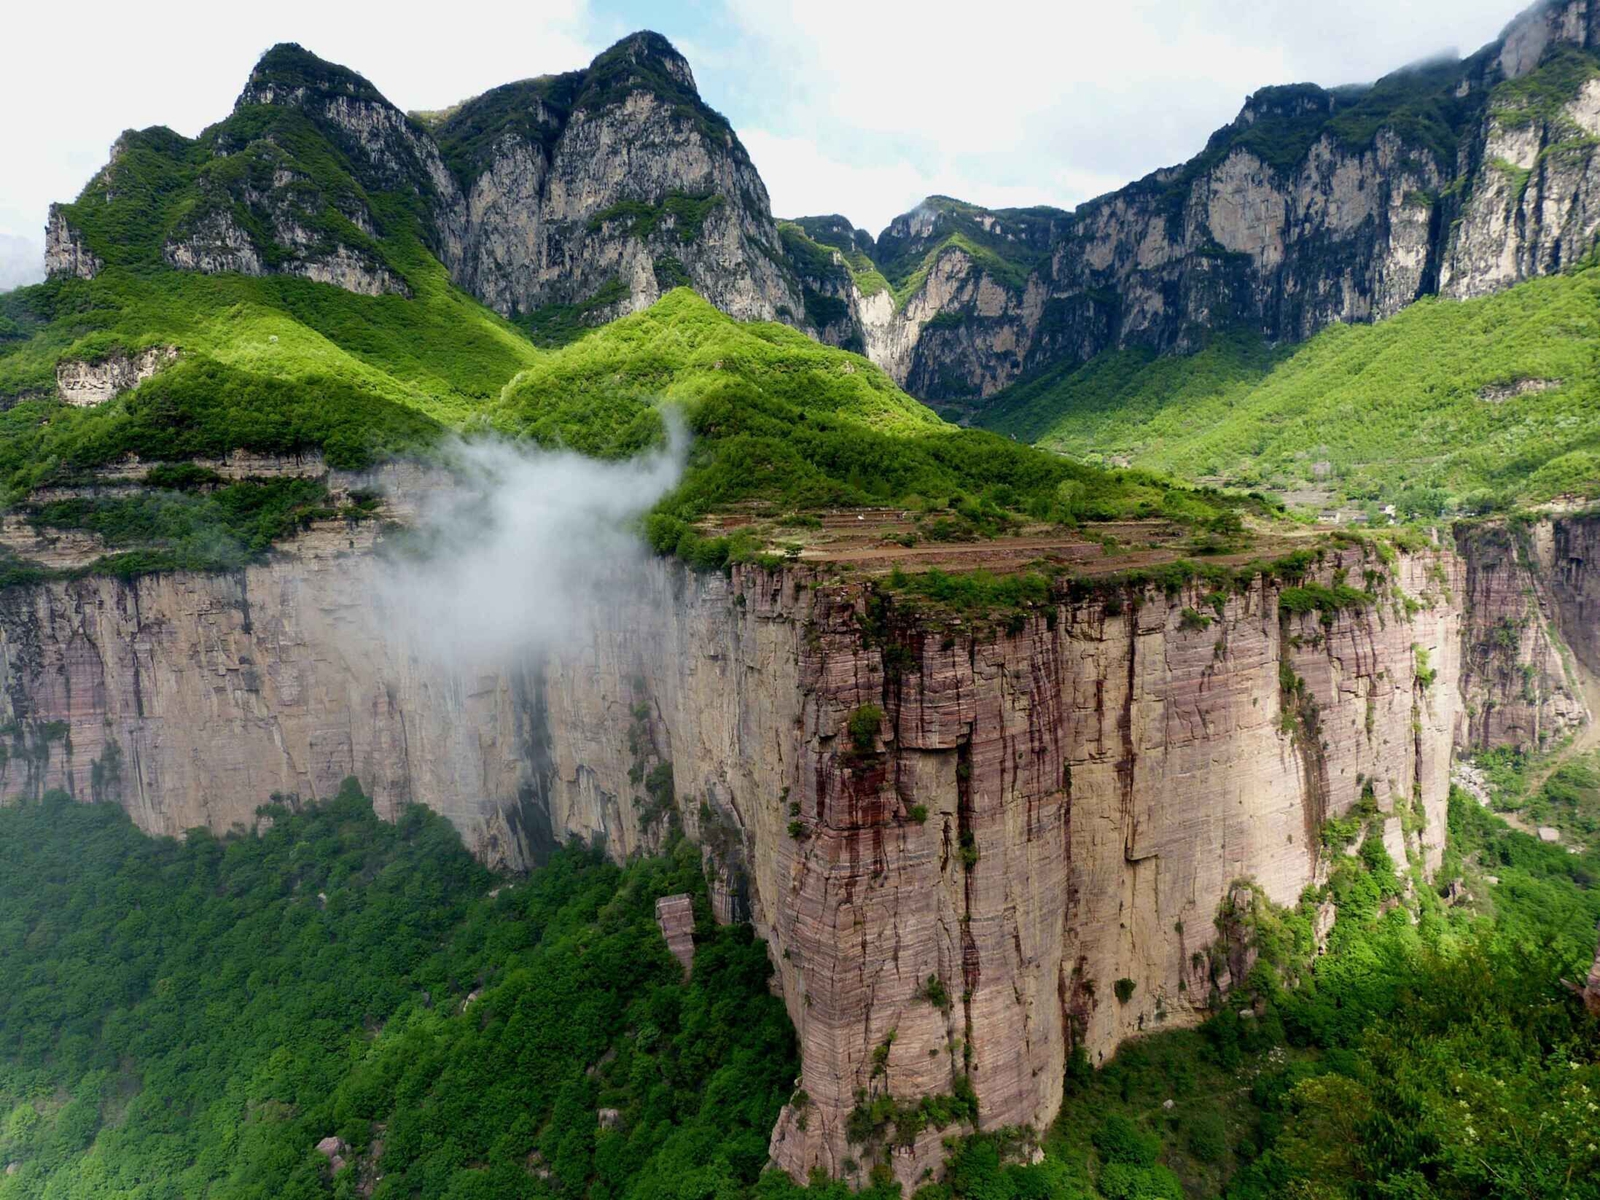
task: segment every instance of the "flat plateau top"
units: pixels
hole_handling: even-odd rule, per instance
[[[1012,574],[1046,565],[1064,566],[1081,575],[1103,575],[1187,558],[1231,566],[1284,555],[1337,527],[1248,524],[1244,535],[1225,538],[1193,531],[1162,519],[1088,523],[1077,529],[1042,523],[1020,525],[991,537],[970,535],[941,538],[937,518],[898,508],[850,508],[812,514],[792,524],[784,517],[767,517],[754,509],[725,511],[701,523],[706,534],[723,535],[745,530],[764,542],[768,551],[811,564],[837,564],[869,574],[885,574],[897,568],[910,573],[935,569],[950,572],[985,570],[995,574]]]

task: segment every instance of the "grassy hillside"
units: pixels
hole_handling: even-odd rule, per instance
[[[1451,503],[1471,508],[1544,501],[1566,492],[1600,495],[1600,269],[1592,266],[1472,301],[1424,300],[1375,325],[1334,326],[1299,347],[1272,349],[1246,335],[1220,335],[1194,357],[1157,359],[1142,350],[1113,351],[1082,366],[1050,371],[1001,393],[977,418],[987,427],[1092,461],[1103,456],[1187,478],[1215,478],[1241,486],[1286,489],[1317,482],[1347,500],[1402,503],[1424,513]]]
[[[448,284],[443,268],[419,250],[410,271],[414,296],[368,297],[290,277],[264,278],[111,268],[92,281],[61,280],[0,296],[0,310],[31,337],[0,342],[0,396],[22,397],[0,415],[0,473],[13,500],[43,482],[135,452],[146,458],[181,459],[236,450],[283,451],[322,448],[340,465],[358,465],[376,455],[426,443],[442,425],[465,422],[538,352],[506,323]],[[75,409],[54,399],[56,363],[62,359],[94,361],[155,345],[177,347],[180,359],[137,390],[98,408]]]
[[[1063,521],[1160,513],[1195,524],[1217,520],[1238,502],[1183,489],[1143,474],[1108,472],[1034,450],[993,434],[950,426],[903,392],[865,358],[819,344],[785,325],[735,322],[687,289],[677,289],[646,312],[621,319],[543,358],[513,379],[489,414],[493,425],[505,433],[608,457],[631,454],[663,438],[663,409],[677,409],[696,436],[684,482],[653,514],[651,536],[658,549],[696,557],[730,550],[702,551],[688,525],[714,508],[753,499],[788,510],[839,504],[963,505],[976,526],[1007,511]]]

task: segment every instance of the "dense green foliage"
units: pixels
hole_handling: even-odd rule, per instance
[[[260,560],[273,544],[315,518],[335,516],[320,482],[299,478],[242,481],[206,490],[174,487],[127,497],[104,496],[57,500],[23,509],[30,520],[48,528],[82,530],[102,537],[109,553],[94,569],[128,576],[156,570],[228,570]]]
[[[305,811],[274,805],[269,830],[220,841],[200,831],[181,844],[144,838],[115,807],[75,804],[62,795],[0,809],[0,1159],[19,1168],[0,1177],[0,1197],[348,1196],[373,1175],[367,1153],[383,1143],[379,1197],[703,1196],[754,1183],[766,1157],[766,1135],[797,1070],[783,1006],[766,991],[769,962],[747,930],[714,927],[692,847],[622,871],[581,850],[564,850],[525,883],[495,889],[442,817],[411,807],[393,824],[378,821],[352,781],[335,799]],[[698,943],[693,980],[685,984],[654,923],[654,898],[682,890],[695,894]],[[327,1135],[344,1138],[349,1165],[334,1176],[314,1145]]]
[[[819,344],[785,325],[735,322],[686,289],[668,294],[648,311],[622,319],[545,357],[511,382],[491,418],[506,433],[608,457],[632,454],[662,439],[663,410],[677,409],[697,436],[684,480],[653,514],[649,534],[657,549],[698,560],[692,523],[714,508],[757,498],[791,509],[830,504],[953,502],[981,526],[987,513],[1013,508],[1043,519],[1113,518],[1148,511],[1195,523],[1218,519],[1236,503],[1213,493],[1190,492],[1145,475],[1112,473],[1045,454],[988,433],[953,428],[911,399],[866,359]]]
[[[1573,864],[1567,852],[1510,830],[1460,793],[1450,801],[1451,851],[1441,885],[1465,870],[1471,891],[1494,896],[1477,910],[1444,907],[1433,889],[1422,886],[1408,900],[1402,890],[1405,865],[1391,863],[1379,840],[1368,838],[1357,855],[1341,859],[1327,891],[1340,909],[1327,956],[1310,962],[1312,896],[1288,913],[1257,903],[1259,964],[1221,1013],[1198,1030],[1160,1033],[1128,1045],[1098,1074],[1082,1063],[1069,1072],[1067,1102],[1045,1146],[1078,1179],[1095,1181],[1051,1195],[1277,1198],[1600,1196],[1600,1157],[1593,1104],[1600,1093],[1600,1030],[1560,981],[1581,976],[1594,952],[1600,876]]]
[[[778,224],[780,239],[787,258],[806,279],[832,282],[839,284],[853,283],[864,298],[888,289],[889,284],[870,256],[871,239],[861,242],[833,231],[833,222],[844,223],[844,218],[810,218],[797,221],[783,221]],[[808,298],[808,313],[818,325],[829,323],[822,315],[810,314],[810,302]],[[835,251],[840,261],[834,262]]]
[[[708,216],[723,204],[723,198],[713,193],[694,195],[672,190],[655,203],[634,200],[622,201],[596,213],[587,222],[591,233],[610,226],[620,227],[629,235],[642,240],[651,237],[657,229],[669,227],[679,243],[689,244],[699,239]]]
[[[1422,300],[1375,326],[1333,326],[1299,347],[1270,349],[1248,335],[1220,335],[1191,358],[1159,358],[1138,349],[1110,352],[1082,366],[1063,365],[1004,392],[979,418],[985,426],[1082,457],[1114,456],[1183,478],[1218,478],[1240,486],[1280,489],[1324,487],[1348,501],[1400,504],[1418,513],[1453,504],[1474,511],[1600,489],[1600,424],[1592,419],[1600,398],[1600,373],[1592,349],[1600,332],[1600,267],[1535,280],[1473,302]]]
[[[795,1076],[794,1042],[781,1006],[765,989],[770,963],[747,929],[714,926],[693,846],[619,869],[576,847],[512,886],[475,865],[443,819],[417,807],[384,824],[350,780],[335,799],[308,808],[275,802],[262,831],[221,840],[197,831],[184,843],[145,839],[115,807],[76,804],[61,794],[0,809],[0,1158],[18,1168],[0,1179],[0,1197],[351,1195],[376,1183],[375,1196],[846,1199],[843,1185],[763,1174],[767,1131]],[[1074,1055],[1061,1117],[1042,1137],[1045,1161],[1021,1166],[1022,1130],[955,1139],[945,1180],[918,1189],[917,1200],[1079,1200],[1454,1197],[1600,1196],[1594,1101],[1600,1090],[1600,1028],[1562,984],[1588,967],[1600,912],[1600,855],[1574,855],[1511,829],[1459,792],[1450,802],[1450,847],[1435,890],[1412,864],[1394,863],[1371,826],[1337,850],[1328,884],[1284,911],[1253,887],[1218,911],[1218,934],[1254,947],[1257,965],[1205,1026],[1134,1040],[1099,1072]],[[973,1095],[965,1091],[906,1108],[886,1097],[859,1110],[864,1141],[970,1118]],[[695,897],[697,953],[686,984],[654,926],[654,898],[680,891]],[[1313,912],[1327,898],[1339,911],[1324,957],[1313,957]],[[851,715],[852,743],[869,754],[882,714],[869,704]],[[864,1195],[893,1200],[899,1189],[878,1166]],[[325,1136],[343,1140],[337,1174],[313,1147]],[[1456,879],[1482,900],[1446,906],[1440,895]],[[952,1002],[932,981],[925,1002]],[[1378,820],[1375,800],[1356,816]]]

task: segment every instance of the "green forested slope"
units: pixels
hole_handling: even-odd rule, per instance
[[[765,988],[770,965],[747,929],[717,929],[710,921],[696,850],[619,870],[580,850],[566,850],[524,882],[497,890],[442,818],[412,807],[392,826],[349,784],[337,799],[306,813],[275,807],[269,832],[221,841],[197,831],[183,844],[145,839],[116,807],[77,805],[64,797],[0,808],[0,1164],[0,1197],[300,1197],[355,1194],[357,1162],[382,1142],[382,1197],[706,1195],[753,1183],[764,1163],[768,1131],[796,1073],[793,1038],[780,1004]],[[695,894],[700,942],[693,981],[685,984],[654,923],[654,898],[683,890]],[[313,1147],[326,1136],[342,1137],[352,1164],[336,1177]],[[618,1109],[616,1130],[598,1128],[597,1108]]]
[[[490,411],[491,424],[507,434],[605,456],[631,453],[662,440],[664,411],[677,411],[696,437],[683,483],[656,507],[649,533],[657,548],[704,560],[729,550],[704,547],[688,525],[717,507],[754,499],[793,509],[839,504],[952,505],[978,526],[1001,524],[1007,511],[1059,521],[1166,513],[1188,524],[1211,521],[1241,503],[1139,474],[1107,471],[1034,450],[993,434],[950,426],[905,393],[867,359],[820,344],[785,325],[736,322],[687,289],[677,289],[643,313],[617,320],[576,343],[552,352],[513,380]]]
[[[977,418],[989,428],[1091,460],[1102,456],[1187,478],[1215,478],[1248,487],[1323,484],[1344,498],[1385,503],[1421,496],[1474,508],[1544,501],[1563,493],[1600,494],[1600,268],[1592,267],[1528,282],[1491,297],[1466,302],[1426,299],[1377,324],[1333,326],[1299,347],[1268,348],[1246,334],[1219,335],[1193,357],[1158,358],[1136,349],[1108,353],[1085,365],[1048,372],[1001,393]]]

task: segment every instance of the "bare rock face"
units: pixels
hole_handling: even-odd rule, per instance
[[[1155,174],[1068,214],[1047,208],[990,212],[935,197],[894,222],[876,242],[879,262],[924,248],[930,256],[920,283],[901,303],[868,309],[857,296],[858,336],[872,359],[915,395],[934,399],[990,396],[1030,371],[1059,360],[1084,361],[1113,346],[1144,345],[1161,352],[1197,349],[1197,336],[1223,325],[1243,323],[1273,340],[1299,340],[1336,321],[1365,321],[1391,315],[1427,291],[1433,220],[1431,197],[1450,173],[1431,153],[1382,128],[1366,146],[1348,146],[1329,134],[1316,139],[1298,165],[1268,164],[1245,146]],[[1266,119],[1285,119],[1279,109],[1334,103],[1287,89],[1269,89],[1253,97],[1222,138]],[[1003,271],[992,256],[972,252],[975,237],[986,238],[1012,266]]]
[[[1203,631],[1180,627],[1186,597],[1115,606],[1090,599],[1035,615],[1017,633],[942,631],[907,615],[872,624],[860,586],[742,569],[732,577],[662,582],[663,629],[628,620],[551,663],[546,682],[554,771],[549,790],[553,824],[624,852],[649,845],[648,801],[630,780],[629,734],[641,686],[649,695],[650,743],[671,759],[676,790],[733,815],[748,868],[752,918],[770,944],[803,1047],[805,1112],[786,1112],[774,1134],[773,1157],[798,1177],[865,1156],[845,1130],[860,1091],[912,1101],[972,1083],[984,1127],[1048,1122],[1057,1108],[1066,1054],[1076,1038],[1099,1058],[1132,1032],[1199,1019],[1212,981],[1203,964],[1216,908],[1235,880],[1248,876],[1276,903],[1292,903],[1320,869],[1320,822],[1355,806],[1368,779],[1391,804],[1422,796],[1423,832],[1400,846],[1427,870],[1440,860],[1452,730],[1458,716],[1459,618],[1451,607],[1342,616],[1331,624],[1279,614],[1276,590],[1256,584]],[[1405,561],[1395,574],[1400,589],[1418,596],[1440,572],[1459,589],[1460,560],[1443,551]],[[937,1136],[890,1156],[901,1180],[914,1181],[939,1158]],[[1416,647],[1425,647],[1438,674],[1423,686]],[[696,805],[682,803],[684,827],[700,838]],[[1111,995],[1121,978],[1137,984],[1127,1004]],[[1280,665],[1302,683],[1286,699]]]
[[[467,102],[437,126],[437,137],[464,184],[465,205],[461,250],[443,256],[457,281],[503,314],[531,313],[551,304],[578,305],[591,322],[644,308],[673,286],[688,285],[735,318],[801,321],[802,300],[783,261],[765,187],[730,126],[700,101],[688,62],[660,35],[639,32],[607,50],[584,71],[510,84]]]
[[[692,899],[687,893],[658,898],[656,905],[656,921],[669,950],[682,967],[685,977],[692,971],[694,952],[694,917]]]
[[[1243,326],[1274,342],[1305,339],[1331,323],[1382,320],[1424,295],[1479,296],[1562,269],[1590,252],[1600,234],[1600,80],[1593,55],[1600,46],[1600,12],[1590,0],[1553,0],[1532,6],[1496,43],[1458,64],[1408,68],[1365,94],[1300,85],[1261,89],[1190,162],[1162,170],[1067,213],[1049,209],[987,210],[934,196],[884,230],[871,254],[888,273],[925,252],[898,300],[807,283],[834,302],[821,307],[834,321],[812,323],[824,340],[863,349],[908,390],[923,399],[980,403],[1022,376],[1052,365],[1081,363],[1108,349],[1142,345],[1160,353],[1192,351],[1210,331]],[[1441,111],[1458,106],[1462,115],[1430,134],[1404,115],[1383,112],[1386,87],[1434,89]]]
[[[1600,677],[1600,521],[1575,517],[1553,520],[1548,527],[1548,541],[1542,536],[1534,543],[1543,553],[1547,547],[1548,558],[1540,560],[1540,567],[1547,570],[1556,621],[1571,652],[1593,677]]]
[[[366,295],[410,295],[408,285],[386,263],[377,243],[387,232],[367,201],[373,192],[397,195],[428,216],[423,232],[440,256],[460,253],[461,197],[431,138],[356,73],[320,60],[293,45],[280,45],[262,56],[236,103],[234,118],[214,131],[211,144],[215,160],[230,160],[228,168],[200,172],[195,185],[198,195],[162,247],[162,258],[169,266],[206,273],[292,274]],[[316,127],[353,171],[357,187],[342,186],[296,157],[295,144],[271,111],[290,110]],[[116,189],[115,158],[103,174],[106,189]]]
[[[371,534],[330,521],[269,564],[230,576],[160,575],[125,581],[99,577],[0,592],[0,644],[4,650],[0,708],[17,729],[0,772],[0,795],[33,795],[58,786],[82,798],[115,800],[151,833],[177,835],[197,825],[220,831],[254,826],[256,807],[275,794],[308,800],[333,794],[346,775],[359,776],[381,814],[393,816],[405,802],[424,801],[453,820],[475,855],[501,867],[525,867],[549,842],[536,791],[541,752],[539,680],[526,664],[482,677],[427,671],[404,649],[377,635],[367,615],[373,599],[358,540]]]
[[[52,204],[50,209],[46,232],[45,268],[48,278],[73,277],[87,280],[95,277],[103,267],[102,261],[85,247],[81,233],[70,225],[59,205]]]
[[[1445,257],[1440,284],[1442,293],[1459,299],[1484,295],[1525,280],[1557,271],[1590,251],[1600,230],[1600,160],[1596,150],[1600,126],[1600,77],[1583,82],[1576,96],[1546,117],[1530,106],[1508,101],[1494,104],[1484,119],[1468,194]]]
[[[174,346],[156,346],[133,355],[117,352],[95,362],[66,359],[59,360],[56,369],[58,395],[65,403],[78,407],[94,407],[109,401],[154,375],[157,371],[177,358],[178,352]]]
[[[15,733],[0,772],[0,795],[35,795],[49,786],[119,802],[150,832],[249,827],[269,795],[323,796],[354,773],[386,814],[413,800],[441,810],[486,862],[515,869],[568,835],[603,844],[618,859],[660,848],[672,813],[702,849],[719,918],[751,920],[767,942],[802,1046],[804,1110],[786,1109],[773,1134],[772,1157],[797,1177],[886,1154],[908,1185],[939,1165],[941,1130],[925,1130],[912,1145],[859,1145],[849,1117],[864,1094],[910,1102],[972,1088],[981,1128],[1045,1124],[1056,1114],[1068,1052],[1080,1043],[1096,1062],[1134,1033],[1200,1020],[1211,988],[1248,971],[1249,945],[1212,953],[1219,906],[1247,880],[1251,896],[1289,905],[1322,874],[1321,823],[1375,797],[1389,854],[1427,874],[1438,867],[1472,619],[1465,614],[1478,542],[1404,555],[1392,566],[1331,549],[1313,573],[1323,583],[1376,570],[1388,579],[1380,605],[1325,616],[1284,612],[1278,587],[1262,580],[1229,594],[1070,591],[1004,625],[931,619],[807,566],[701,576],[656,562],[639,592],[606,597],[589,629],[544,657],[469,676],[437,667],[384,630],[359,532],[328,522],[264,565],[230,576],[68,580],[0,591],[0,717]],[[693,928],[669,902],[660,914],[669,944]],[[1563,546],[1596,536],[1573,528]]]
[[[1463,749],[1490,749],[1505,746],[1540,747],[1553,744],[1593,718],[1573,668],[1563,657],[1568,651],[1561,631],[1595,646],[1580,612],[1558,612],[1561,573],[1556,563],[1557,528],[1564,546],[1573,546],[1576,527],[1593,536],[1593,522],[1544,522],[1527,526],[1493,522],[1458,530],[1458,549],[1467,565],[1463,596],[1464,638],[1461,686],[1465,709],[1457,744]],[[1565,573],[1581,588],[1585,582],[1595,586],[1581,559]]]

